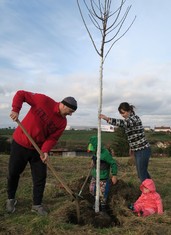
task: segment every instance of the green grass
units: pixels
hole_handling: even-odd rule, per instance
[[[9,234],[18,235],[39,235],[43,234],[50,235],[90,235],[112,235],[116,234],[125,235],[156,234],[171,235],[171,158],[151,158],[149,165],[149,171],[156,184],[157,190],[161,196],[163,201],[165,212],[161,217],[157,215],[145,218],[137,217],[133,215],[129,217],[125,218],[123,226],[116,226],[108,228],[98,229],[88,224],[83,226],[66,221],[66,214],[69,209],[75,206],[70,196],[65,190],[60,188],[60,183],[58,183],[52,174],[48,171],[47,183],[44,195],[44,204],[48,207],[50,212],[47,217],[38,216],[30,211],[32,203],[32,186],[29,166],[28,165],[21,177],[17,193],[18,204],[17,207],[16,212],[10,215],[5,212],[6,190],[6,185],[7,165],[9,156],[0,155],[0,164],[1,168],[0,175],[0,234],[5,235]],[[90,159],[86,157],[56,157],[51,157],[51,162],[60,176],[64,178],[66,183],[72,188],[73,184],[83,177],[87,175],[90,164]],[[128,164],[128,158],[117,158],[118,166],[118,177],[131,185],[134,184],[138,189],[139,185],[139,181],[137,178],[135,166]],[[58,196],[59,190],[65,194],[62,197]],[[79,193],[80,188],[76,189]]]
[[[149,131],[151,132],[146,132],[146,138],[147,136],[148,140],[153,141],[153,140],[158,141],[169,141],[170,142],[171,133],[157,132],[153,132]]]
[[[61,138],[63,140],[73,140],[71,139],[87,141],[91,135],[97,134],[97,130],[93,129],[95,130],[65,130],[64,133]],[[152,140],[165,141],[170,141],[170,137],[171,135],[170,133],[160,132],[149,131],[145,131],[147,138]],[[12,136],[14,129],[10,128],[0,128],[0,136]],[[110,136],[115,136],[115,133],[106,132],[102,132],[102,136],[104,137],[104,141],[105,141],[107,137],[107,141],[108,140],[112,137]]]
[[[77,131],[73,130],[69,130],[71,131],[64,131],[63,135],[61,136],[57,145],[58,146],[60,146],[65,147],[66,145],[69,146],[79,147],[84,149],[84,148],[86,149],[88,143],[91,136],[96,135],[97,135],[97,130],[86,130],[88,131],[82,130]],[[114,142],[116,138],[117,138],[115,133],[104,132],[103,131],[101,135],[102,137],[102,142],[105,144],[110,144]]]

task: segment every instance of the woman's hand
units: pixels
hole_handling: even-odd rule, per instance
[[[109,117],[105,116],[104,114],[100,114],[99,117],[101,119],[103,119],[107,121],[108,122],[109,121]]]

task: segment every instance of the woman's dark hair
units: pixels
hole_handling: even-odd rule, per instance
[[[131,105],[130,104],[126,102],[123,102],[119,105],[118,110],[121,114],[121,110],[123,110],[127,112],[129,112],[129,111],[134,114],[135,114],[134,110],[135,106]]]

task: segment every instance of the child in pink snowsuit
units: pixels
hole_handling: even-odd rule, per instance
[[[141,195],[133,205],[133,212],[138,213],[138,216],[142,216],[145,217],[156,213],[157,214],[162,214],[163,212],[163,206],[162,201],[160,195],[156,192],[156,188],[154,183],[152,179],[147,179],[143,181],[140,187],[140,189],[142,192],[142,194]]]

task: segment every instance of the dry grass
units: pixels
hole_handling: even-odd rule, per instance
[[[8,156],[0,156],[0,162],[1,168],[0,173],[0,234],[7,235],[18,235],[22,234],[29,235],[36,235],[40,234],[53,235],[78,235],[76,234],[90,235],[105,234],[110,235],[140,235],[138,234],[147,235],[160,234],[167,235],[171,235],[171,158],[154,158],[150,160],[149,169],[150,173],[156,184],[157,190],[162,197],[165,211],[162,216],[154,215],[146,218],[138,217],[131,213],[127,208],[127,203],[135,199],[139,191],[139,181],[137,178],[135,167],[127,158],[117,158],[119,170],[118,175],[120,179],[119,184],[111,189],[109,202],[114,220],[109,227],[96,228],[94,221],[97,221],[97,216],[90,207],[90,201],[88,195],[88,184],[83,193],[85,200],[80,202],[81,223],[77,225],[75,204],[71,197],[61,186],[49,171],[44,196],[44,203],[49,209],[49,216],[43,217],[32,214],[30,210],[32,203],[32,188],[29,165],[21,177],[19,187],[17,193],[18,205],[15,213],[11,215],[6,214],[4,205],[6,198],[6,178],[7,172]],[[90,159],[83,157],[57,157],[53,156],[51,161],[57,172],[65,181],[73,191],[78,193],[85,178],[88,172],[90,164]],[[98,221],[104,222],[102,217],[102,221],[98,216]]]

